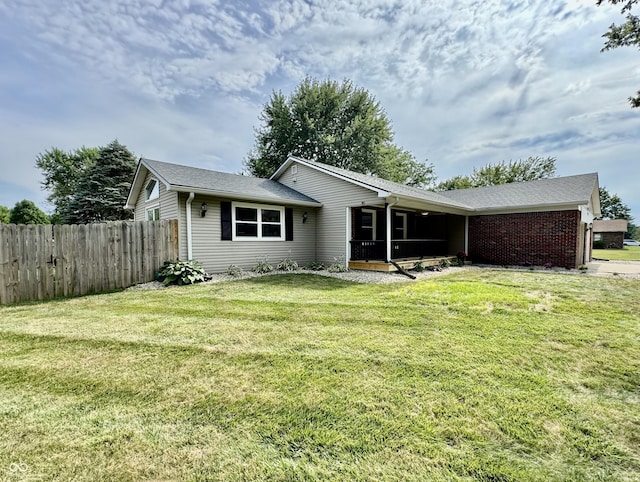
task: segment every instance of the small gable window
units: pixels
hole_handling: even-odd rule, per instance
[[[147,184],[145,188],[145,198],[147,201],[150,200],[155,199],[159,197],[159,186],[157,181],[153,179],[147,183]]]

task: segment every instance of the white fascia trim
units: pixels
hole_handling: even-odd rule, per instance
[[[184,192],[190,193],[193,192],[197,194],[202,195],[226,199],[249,201],[259,203],[267,204],[290,205],[310,207],[321,207],[324,205],[318,202],[294,200],[279,198],[273,198],[261,196],[253,196],[250,194],[244,194],[224,191],[200,189],[194,190],[187,187],[179,186],[171,186],[167,191]]]
[[[566,211],[571,210],[580,210],[581,206],[585,205],[584,201],[580,202],[575,202],[555,204],[543,205],[515,206],[510,206],[502,208],[480,208],[474,209],[473,215],[512,214],[534,212]]]
[[[132,195],[137,192],[139,197],[141,190],[145,188],[143,184],[146,173],[143,177],[141,174],[141,168],[143,167],[154,176],[155,179],[163,184],[168,192],[170,189],[171,185],[146,163],[144,158],[140,158],[136,170],[126,203],[124,207],[126,209],[135,209],[135,204],[132,204]]]
[[[463,208],[459,206],[433,201],[428,201],[423,199],[406,196],[392,194],[388,197],[387,202],[398,201],[393,204],[398,204],[398,208],[405,207],[401,201],[406,201],[411,203],[421,205],[418,207],[406,207],[409,209],[420,209],[434,211],[444,212],[448,214],[467,215],[475,210],[468,208]]]

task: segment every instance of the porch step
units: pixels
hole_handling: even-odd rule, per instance
[[[377,260],[368,261],[364,260],[355,260],[353,261],[349,261],[349,268],[354,269],[375,271],[388,272],[395,272],[398,270],[392,264]],[[405,270],[411,270],[417,261],[422,261],[423,266],[435,266],[440,264],[442,260],[449,259],[452,263],[456,261],[456,256],[445,256],[443,257],[424,258],[422,259],[418,258],[402,260],[393,260]]]

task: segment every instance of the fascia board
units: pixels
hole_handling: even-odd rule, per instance
[[[201,189],[194,189],[187,186],[171,186],[168,191],[182,192],[187,193],[193,192],[197,194],[214,197],[228,199],[250,201],[273,204],[292,205],[314,207],[322,207],[324,204],[317,202],[290,200],[277,197],[257,196],[253,196],[249,194],[244,194],[226,191]]]

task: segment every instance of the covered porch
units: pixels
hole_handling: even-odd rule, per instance
[[[383,207],[370,206],[354,207],[350,209],[351,229],[349,244],[349,267],[353,269],[366,269],[380,271],[396,271],[395,263],[409,270],[418,261],[422,261],[423,266],[437,265],[444,259],[454,258],[458,251],[466,248],[466,216],[436,211],[419,210],[408,208],[387,206]]]

